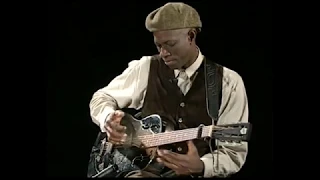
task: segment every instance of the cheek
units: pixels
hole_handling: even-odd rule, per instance
[[[182,46],[178,47],[180,48],[175,49],[175,51],[174,51],[176,56],[179,56],[181,58],[185,57],[188,53],[187,52],[189,51],[188,47]]]
[[[184,47],[182,48],[178,51],[178,53],[180,58],[185,59],[186,59],[187,56],[188,58],[190,50],[188,47]]]
[[[188,45],[189,44],[183,43],[180,44],[174,48],[172,50],[172,55],[178,58],[180,62],[185,60],[189,53],[188,52],[190,48]]]

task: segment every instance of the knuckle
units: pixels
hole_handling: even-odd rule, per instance
[[[111,139],[115,139],[116,135],[115,137],[114,133],[110,133],[110,135],[108,137]]]
[[[184,168],[188,167],[188,164],[184,162],[180,162],[180,167]]]

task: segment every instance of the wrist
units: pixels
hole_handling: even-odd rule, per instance
[[[196,172],[191,174],[194,176],[203,176],[204,175],[204,171],[205,167],[204,166],[204,162],[201,160],[200,159],[201,165],[199,166],[199,170]]]
[[[202,167],[201,170],[201,176],[205,175],[204,174],[205,166],[203,161],[201,160]]]

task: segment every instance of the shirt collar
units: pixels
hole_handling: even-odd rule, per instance
[[[198,56],[195,62],[190,66],[186,69],[185,70],[186,73],[189,78],[193,75],[200,66],[201,65],[204,58],[204,57],[201,52],[199,48],[198,51]],[[175,69],[174,72],[176,78],[178,76],[180,71],[179,69]]]

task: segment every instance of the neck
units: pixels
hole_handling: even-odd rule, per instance
[[[190,55],[190,60],[188,61],[187,62],[183,67],[185,69],[189,67],[195,62],[198,57],[199,53],[199,49],[195,46],[196,47],[192,48],[191,57]]]
[[[180,130],[155,134],[146,135],[142,136],[138,136],[141,141],[141,142],[145,148],[152,147],[154,147],[179,142],[191,140],[199,138],[211,137],[210,136],[213,127],[214,126],[210,125],[208,126],[204,126],[200,135],[198,134],[199,132],[199,128],[193,128]]]

